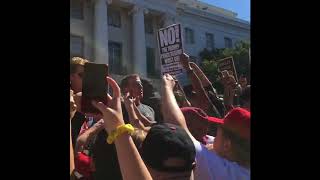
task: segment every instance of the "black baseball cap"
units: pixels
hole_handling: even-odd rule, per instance
[[[191,171],[193,168],[196,154],[194,145],[191,139],[185,130],[179,126],[172,124],[166,123],[161,124],[157,124],[152,126],[147,135],[141,147],[141,154],[142,158],[147,166],[159,171],[174,172],[180,172]],[[171,166],[165,163],[167,159],[170,160],[170,158],[181,160],[182,163],[178,165],[173,165]]]

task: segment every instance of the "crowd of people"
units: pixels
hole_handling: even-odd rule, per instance
[[[84,73],[84,65],[90,61],[79,57],[73,57],[70,62],[70,178],[88,180],[139,180],[150,179],[159,180],[163,179],[192,180],[235,180],[250,179],[250,87],[245,76],[240,76],[238,83],[231,72],[222,72],[220,80],[224,88],[223,98],[220,97],[210,81],[196,63],[190,62],[188,54],[182,54],[180,59],[183,66],[191,83],[190,87],[181,87],[178,80],[169,74],[162,75],[160,95],[156,94],[152,83],[137,74],[131,74],[124,77],[119,84],[107,75],[106,80],[112,91],[112,95],[107,94],[108,104],[92,101],[93,106],[98,109],[101,113],[89,115],[81,112],[82,80]]]

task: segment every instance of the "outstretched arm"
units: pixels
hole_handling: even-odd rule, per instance
[[[195,90],[197,99],[198,99],[198,103],[197,106],[202,109],[206,112],[209,113],[209,111],[213,111],[214,112],[216,116],[221,117],[220,113],[219,112],[214,105],[213,105],[208,96],[201,81],[195,72],[193,68],[191,68],[189,60],[189,56],[186,54],[182,54],[181,57],[181,62],[186,70],[187,70],[188,77],[191,79],[193,89]]]
[[[129,121],[133,126],[138,128],[141,129],[145,129],[145,127],[143,123],[141,122],[136,113],[134,107],[134,103],[135,99],[130,97],[129,94],[130,93],[126,93],[124,97],[124,101],[125,107],[128,113],[129,117]]]
[[[194,71],[196,75],[197,75],[201,82],[204,88],[205,87],[212,86],[212,84],[205,74],[204,75],[203,71],[193,62],[188,63],[190,64],[190,66]]]
[[[174,96],[173,89],[175,85],[175,81],[171,75],[167,74],[165,74],[162,79],[162,86],[161,93],[162,91],[163,116],[164,120],[166,123],[170,123],[178,125],[184,128],[191,138],[191,139],[195,141],[195,138],[193,137],[188,129],[185,118],[183,114],[178,105]]]
[[[183,53],[181,56],[181,59],[180,59],[183,66],[187,72],[188,77],[191,81],[191,82],[193,89],[196,93],[196,97],[198,102],[197,105],[200,108],[206,111],[206,113],[210,106],[209,105],[210,102],[208,97],[202,84],[199,78],[195,73],[191,67],[189,63],[189,57],[187,54]]]

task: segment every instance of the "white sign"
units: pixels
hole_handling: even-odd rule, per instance
[[[177,76],[183,73],[183,68],[180,62],[180,55],[183,54],[181,27],[181,25],[179,24],[174,24],[165,28],[159,29],[158,34],[158,38],[160,57],[161,67],[161,71],[162,75],[166,74],[170,74],[174,76]]]

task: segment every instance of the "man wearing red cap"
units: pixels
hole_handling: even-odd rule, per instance
[[[214,152],[210,151],[202,144],[193,137],[188,128],[183,114],[178,106],[173,93],[173,89],[175,82],[171,75],[167,74],[163,76],[162,82],[163,112],[165,122],[176,124],[182,126],[187,131],[193,142],[196,150],[196,168],[194,174],[196,180],[227,179],[227,180],[238,179],[250,179],[250,116],[250,112],[242,108],[234,108],[222,119],[211,117],[207,117],[208,121],[219,124],[216,137],[213,144]],[[195,113],[190,108],[188,113]]]

